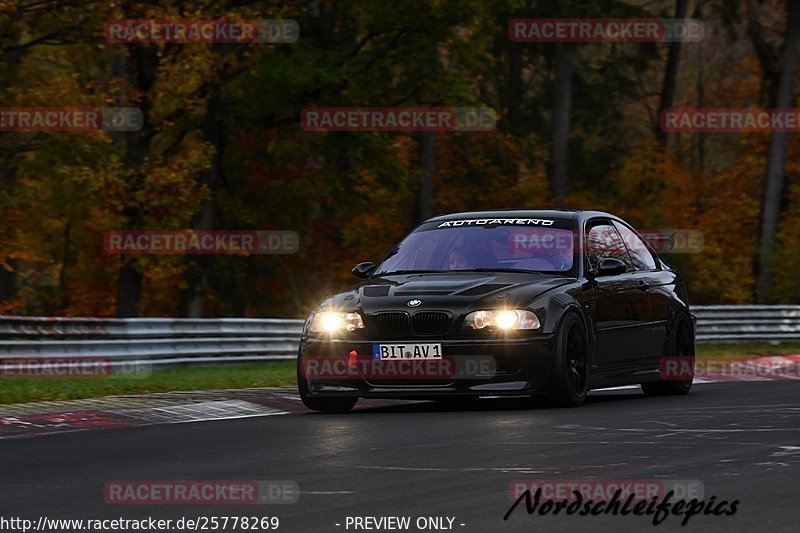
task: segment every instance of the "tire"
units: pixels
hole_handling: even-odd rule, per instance
[[[588,392],[589,372],[589,346],[585,324],[577,314],[569,313],[562,319],[557,335],[553,366],[550,383],[550,393],[549,398],[552,405],[562,407],[576,407],[583,404]]]
[[[324,413],[347,413],[354,407],[358,400],[358,397],[310,397],[308,382],[302,374],[300,366],[300,359],[298,356],[297,369],[297,381],[300,397],[304,405],[309,409]]]
[[[665,355],[672,357],[677,356],[690,358],[691,368],[694,368],[695,360],[694,335],[689,317],[681,314],[677,319],[672,329],[670,337],[668,353]],[[673,380],[667,380],[658,382],[642,383],[641,387],[645,395],[652,396],[685,395],[691,390],[693,379],[683,381]]]

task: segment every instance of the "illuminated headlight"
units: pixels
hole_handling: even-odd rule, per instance
[[[342,331],[353,331],[357,329],[363,329],[364,325],[359,313],[351,312],[347,313],[333,312],[320,312],[313,315],[309,328],[309,332],[314,333],[334,333]]]
[[[491,328],[504,330],[521,329],[537,329],[541,326],[538,318],[533,312],[526,310],[481,310],[470,313],[465,319],[464,327],[480,330],[487,328]]]

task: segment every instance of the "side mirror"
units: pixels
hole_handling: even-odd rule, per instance
[[[627,267],[621,260],[614,258],[604,258],[600,260],[597,271],[596,276],[610,276],[617,275],[627,272]]]
[[[373,262],[363,262],[356,265],[351,271],[352,275],[358,278],[363,279],[368,278],[371,273],[375,270],[376,266]]]

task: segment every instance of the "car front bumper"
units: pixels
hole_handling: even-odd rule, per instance
[[[374,359],[372,345],[383,343],[398,344],[404,341],[302,339],[298,357],[298,371],[308,384],[308,395],[312,397],[329,397],[356,396],[366,398],[433,399],[450,396],[463,397],[532,395],[547,392],[552,368],[555,335],[540,335],[533,338],[504,339],[409,340],[404,344],[438,343],[442,345],[442,359],[421,361],[400,360],[396,361]]]

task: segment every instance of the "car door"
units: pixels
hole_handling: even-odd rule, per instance
[[[599,262],[603,258],[615,258],[620,260],[627,266],[627,272],[618,275],[594,277],[593,284],[595,307],[595,317],[597,336],[597,366],[601,368],[642,364],[650,352],[652,340],[648,338],[648,326],[651,320],[649,296],[640,276],[636,272],[630,255],[620,235],[609,219],[593,219],[587,223],[585,232],[586,258],[590,272],[596,272]]]
[[[634,271],[633,275],[638,281],[649,300],[650,312],[650,320],[646,327],[649,343],[647,355],[649,359],[657,361],[663,354],[667,335],[668,315],[671,296],[673,292],[675,279],[674,274],[662,270],[656,256],[642,238],[630,227],[619,221],[611,221],[620,234],[627,248],[633,264]]]

